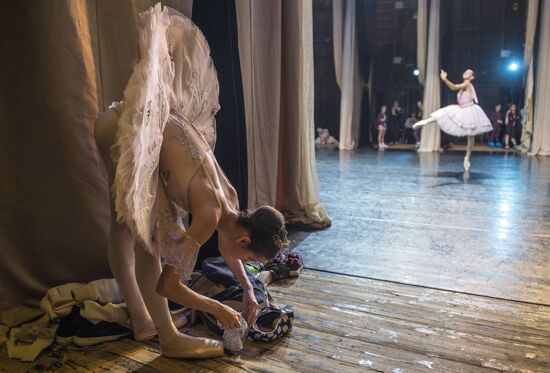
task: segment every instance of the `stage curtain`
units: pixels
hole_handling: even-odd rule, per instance
[[[339,135],[340,149],[347,150],[357,148],[359,141],[360,126],[361,114],[361,106],[364,83],[359,66],[359,58],[357,41],[356,20],[356,0],[333,0],[333,45],[335,66],[337,81],[341,91],[340,120],[340,128]]]
[[[538,56],[535,74],[535,101],[533,133],[533,143],[531,147],[531,154],[536,155],[550,155],[550,59],[550,1],[546,0],[542,0],[541,7],[540,30],[539,35]]]
[[[550,155],[550,105],[548,105],[548,97],[550,97],[550,0],[542,0],[539,24],[540,24],[538,47],[538,57],[536,67],[534,73],[535,85],[533,131],[533,136],[531,150],[531,155]]]
[[[111,275],[107,260],[107,237],[109,225],[108,187],[105,172],[96,148],[93,136],[93,126],[99,111],[104,110],[111,101],[120,99],[137,55],[137,48],[135,15],[154,3],[153,1],[62,0],[50,1],[44,0],[34,1],[0,1],[0,46],[2,53],[0,76],[2,82],[0,98],[0,186],[0,311],[22,303],[35,304],[49,287],[70,282],[86,282]],[[165,4],[187,12],[190,1],[166,1]]]
[[[236,0],[239,47],[244,96],[247,136],[249,209],[266,204],[275,206],[283,212],[290,223],[314,227],[323,227],[331,223],[319,199],[314,143],[312,5],[311,0],[298,1],[288,0],[266,1]]]
[[[440,98],[440,76],[439,78],[440,69],[440,0],[431,0],[430,5],[428,44],[426,74],[423,101],[425,117],[431,113],[440,108],[441,101]],[[419,152],[428,152],[439,151],[441,134],[437,123],[430,123],[422,128],[421,141]]]
[[[421,85],[425,84],[426,65],[427,43],[428,12],[428,0],[418,0],[417,11],[417,68],[419,71],[418,80]]]
[[[524,51],[524,64],[527,68],[527,72],[525,84],[525,102],[524,106],[525,110],[524,115],[525,116],[521,143],[523,152],[527,152],[531,145],[533,126],[533,98],[534,80],[533,73],[534,45],[537,28],[537,20],[538,16],[539,0],[529,0],[528,2],[525,44]]]
[[[340,88],[342,84],[342,69],[343,47],[343,38],[344,10],[344,0],[332,0],[332,15],[333,47],[333,53],[335,69],[335,74],[337,83]]]

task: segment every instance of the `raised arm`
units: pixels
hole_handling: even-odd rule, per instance
[[[469,83],[468,82],[464,82],[459,84],[455,84],[451,82],[451,81],[447,79],[447,73],[443,70],[441,70],[440,77],[442,81],[446,84],[448,88],[454,91],[458,91],[462,89],[466,89],[469,85]]]

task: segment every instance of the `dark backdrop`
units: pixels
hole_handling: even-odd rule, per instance
[[[215,153],[217,160],[238,193],[241,210],[246,207],[247,197],[247,170],[246,135],[243,94],[238,49],[235,4],[234,0],[202,0],[193,2],[193,20],[203,32],[210,46],[212,58],[217,70],[220,87],[220,95],[219,99],[221,108],[216,116],[217,126],[217,139]],[[201,249],[197,265],[205,258],[219,254],[217,247],[217,234]]]

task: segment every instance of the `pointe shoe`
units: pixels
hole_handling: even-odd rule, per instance
[[[167,341],[161,341],[160,348],[161,354],[166,357],[175,358],[190,358],[194,359],[205,358],[214,358],[223,356],[224,350],[223,343],[219,341],[211,339],[199,337],[193,337],[180,333],[176,336],[172,337]]]
[[[469,171],[470,167],[470,163],[468,158],[465,158],[464,161],[464,169],[467,173]]]
[[[157,335],[157,331],[154,324],[153,324],[151,320],[150,324],[144,325],[138,330],[133,330],[133,335],[135,340],[138,341],[143,342],[151,339]]]

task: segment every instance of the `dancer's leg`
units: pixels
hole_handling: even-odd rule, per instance
[[[111,230],[109,238],[109,246],[108,255],[110,267],[127,305],[130,316],[134,338],[141,341],[146,340],[152,337],[156,334],[156,330],[145,304],[138,286],[135,273],[135,260],[134,247],[135,241],[130,231],[126,225],[118,224],[115,220],[115,212],[111,211],[112,217]]]
[[[381,140],[382,147],[386,147],[385,141],[386,131],[388,130],[384,129],[382,130],[381,131],[381,136],[380,140]]]
[[[156,286],[161,273],[161,267],[159,259],[151,255],[141,248],[136,248],[136,275],[141,292],[151,315],[157,328],[160,341],[161,350],[162,354],[169,357],[190,358],[205,358],[223,356],[223,346],[220,342],[210,339],[193,337],[180,333],[176,328],[173,322],[169,311],[167,299],[158,294],[156,290]]]
[[[464,168],[467,172],[469,170],[470,166],[470,159],[473,148],[475,141],[475,137],[473,136],[468,136],[467,139],[467,145],[466,154],[464,160]]]
[[[416,129],[436,121],[434,118],[430,117],[425,119],[424,119],[417,122],[413,125],[413,128]]]
[[[138,287],[135,276],[134,238],[125,224],[117,224],[113,201],[110,197],[111,218],[108,251],[109,265],[127,305],[131,319],[131,323],[134,336],[137,340],[145,340],[155,335],[155,329]],[[96,123],[94,135],[98,149],[107,171],[107,175],[109,186],[113,182],[116,169],[110,156],[110,148],[114,141],[114,136],[116,132],[118,116],[112,111],[107,111],[100,116]]]
[[[488,144],[491,148],[494,147],[495,143],[495,139],[497,135],[496,132],[497,130],[496,125],[495,127],[491,133],[490,134],[488,138]]]
[[[501,128],[502,130],[500,123],[497,127],[495,137],[495,146],[499,148],[503,147],[502,146],[502,135]]]
[[[417,128],[413,130],[413,133],[414,139],[417,145],[418,144],[420,143],[420,130],[421,129]]]

